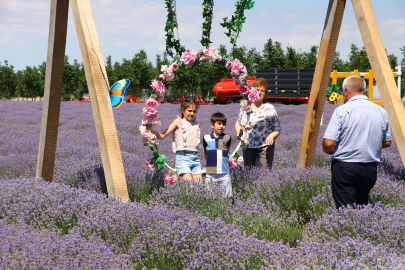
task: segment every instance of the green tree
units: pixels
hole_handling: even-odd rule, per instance
[[[87,83],[85,76],[83,65],[79,63],[76,58],[71,65],[69,62],[69,57],[65,55],[64,67],[64,71],[62,91],[62,100],[68,100],[72,101],[73,99],[81,97],[83,94],[88,92]]]
[[[288,69],[295,69],[299,68],[301,60],[301,55],[298,53],[297,53],[295,49],[290,46],[287,46],[287,50],[285,58],[286,59],[285,64],[285,68]]]
[[[15,95],[15,89],[16,85],[15,76],[14,66],[13,65],[9,65],[7,60],[5,60],[3,65],[2,66],[0,61],[0,98],[2,98],[9,99]]]
[[[301,61],[299,67],[299,68],[306,69],[313,69],[316,67],[318,48],[318,46],[312,45],[309,52],[303,52],[301,55]]]
[[[285,59],[284,51],[280,42],[277,41],[273,43],[272,39],[268,39],[266,43],[264,44],[263,55],[263,64],[261,68],[264,69],[281,69],[285,67],[286,57]]]
[[[349,65],[350,71],[357,70],[365,72],[371,69],[371,66],[366,52],[364,47],[363,46],[360,50],[355,44],[351,44],[350,48],[349,59]]]
[[[41,71],[36,66],[32,67],[26,66],[26,68],[23,73],[23,83],[24,83],[26,87],[24,92],[22,93],[24,97],[28,98],[32,98],[33,100],[42,93],[43,93],[43,83],[41,79]]]

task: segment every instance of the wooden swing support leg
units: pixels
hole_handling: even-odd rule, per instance
[[[397,89],[382,41],[371,5],[370,0],[351,0],[367,54],[386,110],[388,115],[391,127],[403,163],[405,166],[405,113],[403,104],[399,95]],[[331,69],[345,4],[345,0],[330,0],[329,6],[315,71],[312,87],[303,133],[297,166],[302,168],[312,166],[319,132],[320,121],[322,114]]]
[[[108,195],[119,198],[125,203],[129,199],[122,158],[116,128],[109,95],[109,85],[98,38],[95,24],[89,0],[71,0],[71,5],[83,61],[91,102],[101,156],[104,169]],[[52,0],[51,9],[50,37],[49,48],[53,47],[56,52],[63,46],[63,57],[55,58],[49,49],[47,67],[49,67],[49,63],[54,63],[55,67],[49,73],[47,68],[46,81],[53,80],[54,73],[59,74],[60,83],[54,87],[45,87],[44,106],[41,128],[41,136],[38,159],[37,174],[37,178],[44,177],[47,181],[52,181],[52,174],[45,177],[44,170],[38,170],[44,164],[51,164],[53,173],[56,145],[56,138],[48,145],[43,143],[42,137],[49,135],[49,130],[43,127],[48,126],[52,127],[52,131],[51,135],[57,135],[60,107],[63,74],[64,54],[66,39],[66,27],[63,35],[65,39],[53,38],[59,32],[52,29],[52,24],[54,20],[57,26],[61,18],[53,15],[52,11],[54,6],[58,7],[60,3],[64,3],[65,24],[67,28],[68,0]],[[57,104],[57,119],[54,115],[56,111],[45,110],[48,105],[53,103]],[[52,123],[47,125],[43,123],[46,119]],[[48,149],[53,149],[53,153],[48,153]],[[59,95],[53,93],[59,93]]]
[[[68,14],[69,0],[52,0],[51,4],[48,47],[43,105],[40,136],[38,156],[36,172],[36,178],[42,178],[48,181],[52,182],[53,176],[57,139],[62,91],[65,50],[68,19]]]
[[[314,159],[315,152],[319,131],[326,95],[328,85],[338,38],[346,2],[345,0],[330,0],[327,14],[318,55],[311,91],[301,142],[298,160],[297,167],[303,168],[312,166]]]
[[[403,104],[397,88],[381,37],[370,1],[371,0],[352,0],[352,3],[367,54],[384,106],[389,118],[390,124],[403,164],[405,165],[405,113]]]

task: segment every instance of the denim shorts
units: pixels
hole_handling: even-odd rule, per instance
[[[180,176],[182,174],[186,173],[190,173],[193,175],[201,174],[201,166],[199,157],[197,152],[189,151],[177,151],[176,154],[176,166],[175,164],[177,174]]]

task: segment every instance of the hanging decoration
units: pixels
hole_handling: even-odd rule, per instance
[[[214,0],[204,0],[203,5],[203,10],[202,14],[204,21],[203,25],[201,26],[202,32],[202,38],[200,42],[203,47],[208,48],[211,43],[212,43],[210,39],[211,28],[213,16],[213,12]]]
[[[180,55],[186,51],[185,46],[181,46],[179,37],[176,39],[174,34],[175,28],[178,29],[178,26],[176,12],[176,0],[165,0],[166,6],[168,13],[165,29],[166,35],[166,53],[174,58],[176,55]],[[238,0],[236,4],[236,10],[231,19],[223,18],[224,22],[220,24],[229,31],[224,33],[230,38],[230,42],[235,48],[237,39],[239,38],[239,34],[242,30],[242,26],[246,19],[243,12],[253,8],[255,1],[249,0]],[[206,49],[212,43],[210,39],[212,21],[213,17],[213,12],[214,0],[204,0],[203,5],[203,11],[202,15],[204,20],[202,27],[202,38],[200,42]]]
[[[239,34],[242,30],[242,26],[244,22],[245,24],[246,18],[244,15],[244,11],[247,10],[252,9],[254,6],[255,1],[249,0],[238,0],[236,4],[236,10],[234,14],[231,19],[225,18],[223,18],[224,22],[220,24],[229,31],[224,33],[230,38],[230,44],[232,44],[235,48],[236,44],[237,38],[239,38]]]
[[[172,57],[174,57],[176,54],[179,55],[183,52],[186,51],[185,47],[181,46],[180,41],[180,39],[176,39],[174,35],[174,28],[178,29],[178,26],[176,14],[176,1],[174,0],[165,0],[166,6],[168,12],[166,24],[165,28],[166,36],[166,53]]]

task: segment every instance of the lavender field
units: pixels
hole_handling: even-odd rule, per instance
[[[164,184],[163,174],[151,172],[144,163],[150,156],[150,150],[143,145],[138,129],[144,104],[125,104],[114,112],[131,202],[122,203],[106,196],[103,168],[90,103],[62,102],[53,184],[35,179],[35,175],[41,118],[42,102],[15,102],[1,101],[0,109],[0,269],[264,269],[405,269],[405,173],[395,141],[390,149],[383,149],[383,160],[379,168],[377,183],[371,193],[373,203],[364,208],[335,211],[330,188],[330,162],[321,149],[321,140],[335,106],[325,105],[324,122],[319,135],[314,167],[307,169],[296,169],[296,165],[307,105],[293,106],[275,104],[283,130],[276,142],[275,159],[272,170],[238,168],[233,171],[234,204],[224,205],[219,193],[205,191],[203,187],[193,186],[196,191],[185,193],[187,183],[181,181],[171,185]],[[239,110],[239,104],[201,106],[197,114],[203,134],[210,133],[209,118],[213,112],[220,111],[228,117],[227,133],[233,136],[232,151],[237,144],[233,127]],[[180,112],[179,105],[163,104],[157,107],[163,130]],[[170,165],[174,165],[174,155],[171,150],[171,138],[160,143],[160,151],[165,154]],[[199,150],[203,166],[203,151]]]

